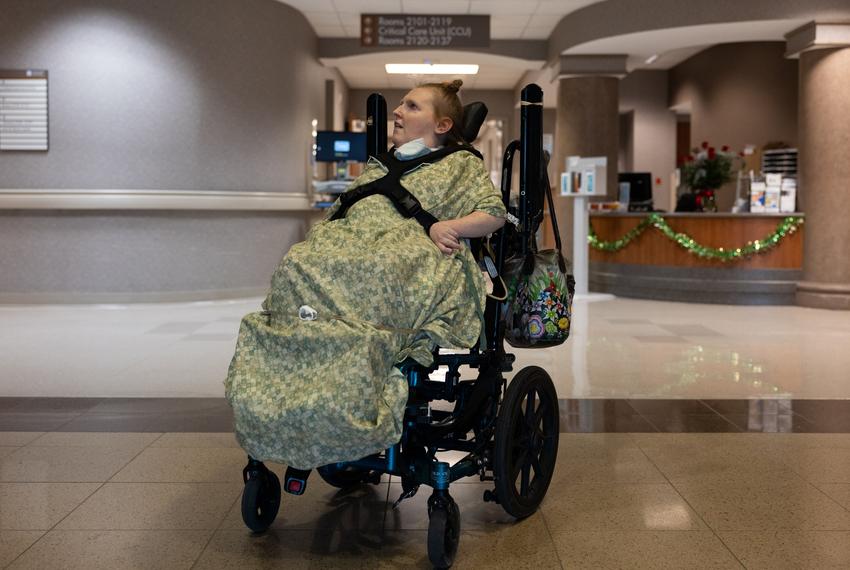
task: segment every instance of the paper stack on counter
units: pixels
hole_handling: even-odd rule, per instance
[[[779,205],[781,192],[782,174],[765,174],[765,180],[766,186],[764,204],[764,211],[768,213],[778,213],[780,210]]]
[[[750,212],[755,213],[765,213],[766,186],[765,182],[758,182],[754,181],[751,183],[750,194]]]
[[[786,177],[782,179],[780,201],[780,212],[785,213],[791,213],[796,211],[796,190],[797,188],[796,179]]]

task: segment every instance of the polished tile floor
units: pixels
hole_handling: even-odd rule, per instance
[[[516,350],[518,368],[533,363],[544,367],[553,376],[560,398],[769,399],[850,399],[850,317],[846,312],[790,307],[753,307],[691,304],[619,299],[601,294],[576,300],[572,336],[561,348],[541,350]],[[222,397],[222,382],[230,360],[241,316],[259,308],[260,298],[220,302],[94,306],[0,306],[0,396]]]
[[[451,491],[461,508],[463,533],[456,568],[850,568],[850,434],[596,434],[562,434],[555,477],[540,512],[516,523],[496,505],[482,502],[483,491],[492,485],[475,480],[453,484]],[[345,493],[330,487],[314,474],[304,497],[285,496],[278,518],[266,535],[252,535],[242,524],[239,508],[244,454],[230,433],[165,432],[161,433],[31,432],[0,432],[0,565],[16,568],[426,568],[426,490],[392,510],[401,486],[392,478]]]
[[[537,363],[553,374],[560,400],[562,433],[555,478],[540,511],[522,522],[511,521],[498,505],[481,501],[488,484],[473,479],[451,486],[461,510],[463,532],[456,568],[850,568],[850,317],[845,313],[786,307],[734,307],[635,301],[594,296],[577,301],[573,336],[563,348],[517,352],[517,367]],[[0,568],[426,568],[427,490],[392,510],[401,486],[392,477],[347,493],[330,488],[314,475],[304,497],[287,496],[271,532],[256,537],[246,530],[238,513],[245,456],[232,437],[230,411],[222,397],[222,381],[233,348],[239,317],[258,306],[255,299],[231,302],[122,306],[0,307],[0,525]]]

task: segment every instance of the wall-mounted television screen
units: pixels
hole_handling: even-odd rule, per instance
[[[368,157],[366,133],[356,132],[322,131],[317,131],[316,140],[316,160],[322,162],[343,162],[347,161],[366,162]]]

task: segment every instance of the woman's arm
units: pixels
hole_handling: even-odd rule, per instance
[[[461,249],[460,238],[466,238],[483,237],[499,229],[505,222],[505,218],[493,216],[480,211],[476,211],[461,218],[439,222],[432,225],[429,232],[429,236],[443,253],[449,254]]]

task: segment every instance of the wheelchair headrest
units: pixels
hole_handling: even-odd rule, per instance
[[[477,137],[480,129],[486,117],[488,110],[486,106],[483,102],[473,102],[463,106],[463,124],[461,127],[461,132],[465,141],[471,144]]]

